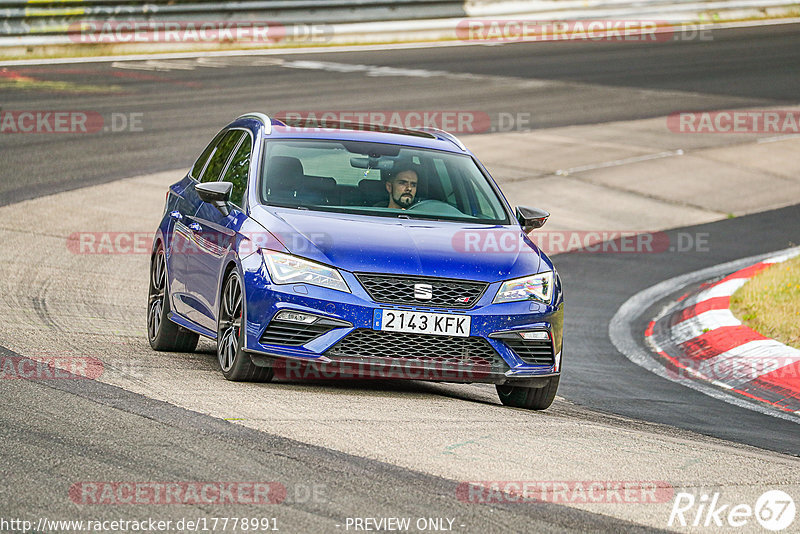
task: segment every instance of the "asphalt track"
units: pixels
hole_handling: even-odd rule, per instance
[[[717,32],[713,41],[644,45],[594,43],[590,46],[566,43],[307,55],[306,60],[473,74],[473,79],[442,83],[447,74],[414,77],[354,76],[328,68],[226,65],[147,71],[117,69],[105,63],[55,67],[13,67],[18,74],[35,79],[25,87],[1,85],[3,109],[66,109],[143,114],[143,131],[95,135],[1,136],[0,205],[140,174],[185,166],[217,128],[244,109],[318,109],[323,100],[327,109],[450,109],[463,102],[487,112],[532,112],[539,127],[661,116],[677,110],[797,104],[800,33],[795,26]],[[526,508],[497,506],[488,520],[486,510],[452,503],[453,482],[392,465],[300,443],[235,425],[104,384],[81,381],[5,381],[2,402],[0,437],[11,453],[2,457],[4,511],[33,516],[48,508],[57,516],[77,513],[71,503],[52,499],[64,493],[63,480],[210,479],[285,480],[290,488],[314,480],[336,490],[335,499],[281,507],[280,518],[302,531],[369,510],[371,515],[442,515],[450,508],[471,531],[636,530],[633,524],[553,504]],[[798,456],[797,425],[720,402],[646,372],[619,355],[608,338],[608,321],[618,307],[634,293],[670,277],[742,257],[785,248],[799,241],[800,206],[669,232],[707,232],[710,247],[704,252],[629,255],[561,254],[555,260],[569,293],[565,346],[570,354],[559,395],[589,410],[621,415]],[[57,93],[36,88],[41,81],[65,83]],[[216,509],[186,510],[212,516]],[[644,332],[646,318],[636,328]]]

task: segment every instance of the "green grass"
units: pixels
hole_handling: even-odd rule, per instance
[[[749,327],[763,335],[769,337],[796,348],[800,348],[800,255],[791,260],[776,264],[763,271],[749,281],[731,297],[731,309],[736,317]]]

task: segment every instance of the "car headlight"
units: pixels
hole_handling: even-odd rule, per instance
[[[275,284],[281,284],[304,283],[350,293],[349,288],[339,272],[333,268],[294,256],[265,249],[261,249],[270,277]]]
[[[553,271],[548,271],[542,273],[512,280],[507,281],[502,284],[496,296],[492,303],[500,303],[518,301],[532,300],[550,304],[553,293]]]

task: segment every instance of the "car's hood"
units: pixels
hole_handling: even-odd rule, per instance
[[[402,219],[256,206],[250,215],[277,237],[292,254],[354,272],[402,273],[406,274],[478,280],[490,282],[509,279],[539,272],[542,260],[539,251],[518,226],[491,226],[452,222]]]

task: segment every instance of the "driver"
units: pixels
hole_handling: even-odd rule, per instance
[[[386,180],[386,189],[389,195],[388,208],[401,209],[407,209],[412,205],[415,199],[417,190],[418,178],[417,172],[411,168],[407,167],[402,167]]]

